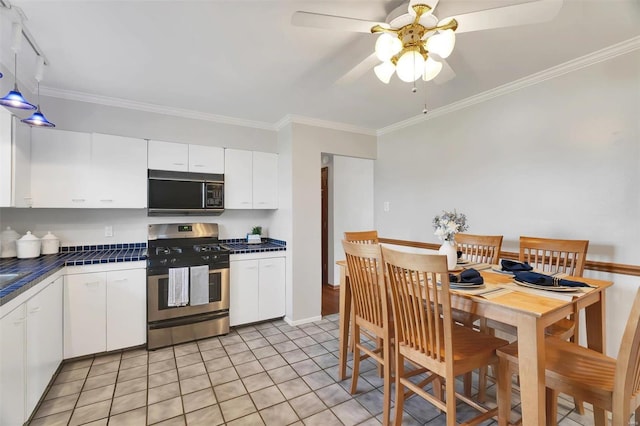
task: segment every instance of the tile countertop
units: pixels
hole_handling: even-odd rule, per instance
[[[0,259],[0,273],[25,273],[20,278],[6,287],[0,289],[0,306],[6,303],[66,265],[71,266],[116,263],[147,260],[147,243],[120,243],[122,244],[63,247],[59,254],[43,255],[37,258],[29,259],[20,259],[14,258]]]
[[[24,275],[9,285],[0,289],[0,306],[3,305],[65,266],[74,266],[128,262],[133,261],[143,261],[147,259],[147,243],[121,243],[108,245],[94,245],[63,247],[59,254],[45,255],[31,259],[20,259],[14,258],[0,259],[0,273],[19,273]],[[222,245],[229,249],[232,254],[239,254],[281,251],[286,250],[286,241],[269,238],[263,238],[261,244],[247,244],[245,239],[231,239],[221,240]]]

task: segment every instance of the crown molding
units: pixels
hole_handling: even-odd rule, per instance
[[[578,70],[640,49],[640,36],[638,36],[583,56],[512,82],[450,104],[430,111],[425,115],[416,116],[377,130],[377,136],[383,135],[433,119],[513,92]]]
[[[280,130],[287,125],[292,124],[302,124],[317,127],[327,128],[342,131],[372,136],[376,136],[378,132],[374,129],[370,129],[344,123],[330,121],[297,115],[289,114],[285,116],[274,125],[275,130]]]
[[[164,106],[111,97],[96,95],[73,91],[57,89],[41,86],[40,91],[42,96],[54,97],[63,99],[90,103],[148,112],[191,119],[248,127],[266,130],[276,130],[273,124],[257,121],[248,120],[178,108]]]

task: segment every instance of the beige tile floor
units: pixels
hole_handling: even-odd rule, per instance
[[[79,425],[231,425],[379,425],[382,417],[382,382],[373,363],[368,360],[362,363],[358,391],[354,396],[349,393],[350,379],[337,381],[338,315],[334,314],[314,323],[293,327],[279,320],[233,329],[228,335],[151,351],[139,349],[107,354],[64,363],[30,422],[30,426]],[[402,424],[411,425],[445,425],[445,416],[421,398],[413,397],[406,401]],[[575,413],[571,402],[564,398],[559,409],[561,425],[593,424],[591,414],[580,416]],[[460,402],[458,421],[472,413]],[[519,397],[514,391],[514,418],[518,410]]]

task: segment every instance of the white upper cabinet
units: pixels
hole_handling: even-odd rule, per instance
[[[92,138],[91,171],[94,179],[93,200],[93,206],[101,208],[145,208],[147,203],[147,145],[145,140],[133,138],[100,134],[93,133]]]
[[[186,144],[149,140],[148,145],[148,169],[159,170],[180,171],[184,172],[188,171],[189,163],[189,146]]]
[[[12,116],[6,109],[0,109],[0,207],[31,207],[30,171],[31,151],[31,134],[29,126],[20,122],[19,118]]]
[[[225,149],[225,195],[224,193],[225,208],[230,209],[253,209],[252,166],[252,152],[248,151],[229,149]]]
[[[59,130],[32,128],[32,152],[31,175],[32,203],[33,207],[90,207],[90,197],[92,193],[90,184],[91,172],[90,166],[91,156],[91,134]]]
[[[278,209],[278,154],[229,149],[225,149],[225,208],[230,209]]]
[[[253,209],[278,209],[278,155],[273,153],[253,152]]]
[[[215,174],[223,174],[225,170],[224,159],[224,148],[216,147],[150,140],[148,144],[148,168],[154,170],[161,170],[204,173]]]
[[[31,194],[33,207],[84,208],[146,208],[147,161],[145,140],[108,135],[83,133],[59,130],[33,128],[31,146]]]
[[[222,174],[225,172],[224,155],[224,148],[198,145],[188,145],[189,149],[189,171],[192,172],[208,173],[213,174]]]

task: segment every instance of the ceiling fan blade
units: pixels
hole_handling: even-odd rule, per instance
[[[453,16],[442,19],[440,22],[455,18],[458,23],[457,33],[477,31],[498,28],[538,23],[549,21],[556,17],[563,3],[563,0],[539,0],[526,3],[463,14]]]
[[[442,63],[443,67],[438,75],[433,80],[435,84],[441,85],[455,78],[456,77],[456,73],[451,67],[446,60],[442,59],[437,60]]]
[[[372,68],[380,62],[375,53],[373,53],[364,59],[350,70],[340,77],[335,83],[337,85],[343,85],[351,83],[361,77],[366,73],[372,70]]]
[[[388,24],[381,22],[370,21],[338,16],[329,15],[310,12],[298,11],[293,14],[291,22],[294,26],[310,27],[346,31],[367,33],[371,33],[371,28],[376,25],[380,25],[388,28]]]

